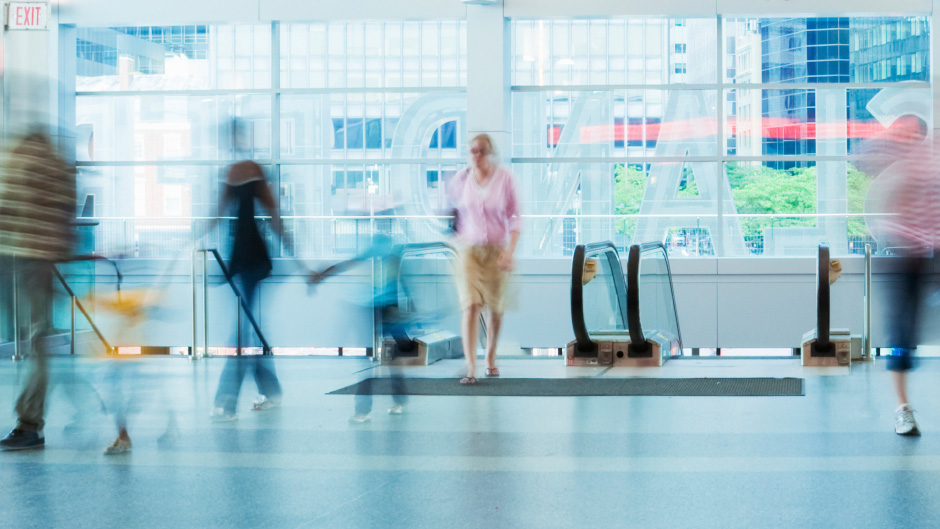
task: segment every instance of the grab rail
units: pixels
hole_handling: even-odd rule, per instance
[[[193,295],[193,349],[190,357],[196,360],[197,328],[197,302],[196,279],[196,254],[203,253],[203,278],[204,300],[203,304],[204,336],[204,349],[203,356],[208,358],[208,323],[209,319],[208,304],[208,286],[207,255],[212,254],[219,266],[227,282],[235,294],[238,301],[237,307],[243,311],[256,333],[262,344],[263,355],[272,355],[271,348],[246,302],[242,294],[237,287],[231,274],[217,249],[211,248],[207,249],[194,249],[192,273]],[[236,354],[241,355],[241,312],[237,311],[236,323],[237,345]]]
[[[70,354],[75,355],[75,332],[76,328],[75,321],[75,308],[77,307],[85,317],[94,332],[106,348],[108,354],[114,354],[114,349],[104,336],[93,320],[90,314],[79,300],[65,278],[54,264],[53,271],[55,276],[66,291],[70,298]],[[18,343],[18,338],[14,336],[14,343]]]

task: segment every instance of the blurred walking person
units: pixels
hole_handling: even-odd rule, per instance
[[[394,348],[392,356],[396,353],[410,354],[416,350],[418,344],[407,334],[415,315],[406,313],[400,309],[398,281],[401,262],[401,246],[394,245],[392,238],[386,233],[373,234],[368,248],[354,258],[337,263],[319,272],[315,272],[310,275],[310,284],[316,284],[357,264],[371,261],[375,264],[371,299],[375,322],[380,326],[379,331],[383,339],[390,336],[394,341],[394,345],[386,344]],[[372,387],[369,383],[364,382],[359,385],[356,395],[354,415],[349,420],[353,423],[364,423],[369,421],[373,405]],[[407,402],[405,381],[399,368],[392,366],[389,371],[392,385],[394,389],[393,404],[388,410],[389,415],[401,415]]]
[[[48,385],[48,364],[49,346],[47,340],[52,331],[52,307],[54,268],[56,262],[68,260],[71,256],[74,240],[73,224],[75,219],[76,197],[75,169],[57,153],[47,133],[36,131],[14,141],[0,171],[0,257],[2,270],[11,277],[17,306],[8,311],[18,310],[20,321],[28,322],[29,332],[28,372],[23,390],[16,402],[17,425],[0,443],[0,450],[39,448],[45,446],[43,433],[45,402]],[[18,339],[19,329],[14,329],[14,340]]]
[[[897,254],[901,279],[899,287],[892,290],[889,302],[888,343],[892,354],[887,357],[887,369],[891,371],[897,404],[895,412],[895,432],[900,435],[920,435],[907,394],[907,372],[913,367],[912,354],[917,345],[917,330],[921,315],[920,304],[921,292],[925,284],[925,275],[940,246],[940,151],[935,139],[927,137],[927,125],[922,119],[907,114],[897,119],[882,136],[869,141],[864,148],[866,157],[857,164],[859,168],[878,177],[872,186],[871,202],[879,201],[882,212],[891,214],[877,222],[875,231],[881,235],[882,245]]]
[[[521,229],[520,209],[512,173],[497,161],[493,141],[488,134],[479,134],[470,141],[470,166],[456,174],[447,186],[448,199],[456,211],[456,230],[460,256],[458,275],[458,290],[463,311],[462,330],[463,346],[466,363],[466,376],[460,379],[461,384],[476,384],[476,347],[479,317],[484,309],[488,310],[485,376],[495,377],[500,375],[496,362],[497,347],[505,306],[506,290]]]
[[[271,226],[285,247],[291,248],[291,241],[283,226],[276,200],[261,166],[249,159],[234,164],[227,170],[226,183],[220,203],[218,216],[221,217],[234,206],[236,219],[229,269],[233,277],[238,279],[241,295],[246,307],[251,310],[260,282],[272,273],[272,261],[255,217],[256,200],[271,217]],[[259,394],[251,409],[258,411],[278,406],[281,402],[282,392],[272,360],[265,356],[242,356],[238,355],[228,360],[221,376],[211,417],[217,421],[228,421],[237,419],[236,410],[237,402],[243,380],[248,371],[252,372]],[[244,139],[244,126],[241,121],[235,121],[236,150],[241,150]]]

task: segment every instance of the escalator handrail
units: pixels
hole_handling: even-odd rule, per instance
[[[823,351],[829,351],[831,348],[830,335],[830,284],[829,280],[830,266],[830,249],[828,243],[820,243],[818,248],[817,271],[817,332],[816,349]]]
[[[630,335],[630,350],[634,352],[646,353],[649,349],[642,326],[640,314],[639,272],[641,255],[640,245],[635,244],[630,246],[628,253],[627,278],[627,293],[626,297],[627,303],[628,327]]]
[[[418,255],[432,253],[443,252],[451,254],[455,259],[458,255],[457,250],[451,245],[445,242],[431,242],[429,243],[412,243],[400,246],[400,255],[403,259],[407,255]]]
[[[607,253],[611,268],[614,272],[613,277],[616,290],[616,297],[624,323],[627,322],[626,286],[623,279],[622,267],[617,247],[609,241],[577,245],[572,260],[571,293],[570,297],[572,321],[578,352],[591,352],[596,349],[596,345],[591,339],[585,322],[583,302],[583,277],[585,260],[590,256],[600,253]]]
[[[271,355],[272,351],[249,307],[247,305],[242,294],[237,287],[231,274],[217,249],[212,248],[208,249],[203,249],[202,251],[212,254],[217,262],[227,282],[234,292],[238,300],[239,304],[256,333],[262,344],[264,355]]]
[[[682,350],[681,328],[680,327],[673,283],[673,278],[667,250],[665,246],[662,242],[647,242],[639,245],[642,261],[642,254],[655,250],[661,251],[666,265],[667,273],[672,304],[676,324],[677,338],[679,345],[679,350]],[[639,314],[638,309],[635,313]]]

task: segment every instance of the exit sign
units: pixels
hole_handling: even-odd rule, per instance
[[[11,30],[46,30],[48,27],[48,22],[49,4],[45,2],[12,2],[7,5],[6,20],[6,27]]]

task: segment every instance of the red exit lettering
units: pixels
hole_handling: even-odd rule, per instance
[[[39,5],[33,6],[16,5],[13,17],[14,22],[13,25],[17,27],[22,27],[39,26],[41,22],[41,14],[43,7]]]

